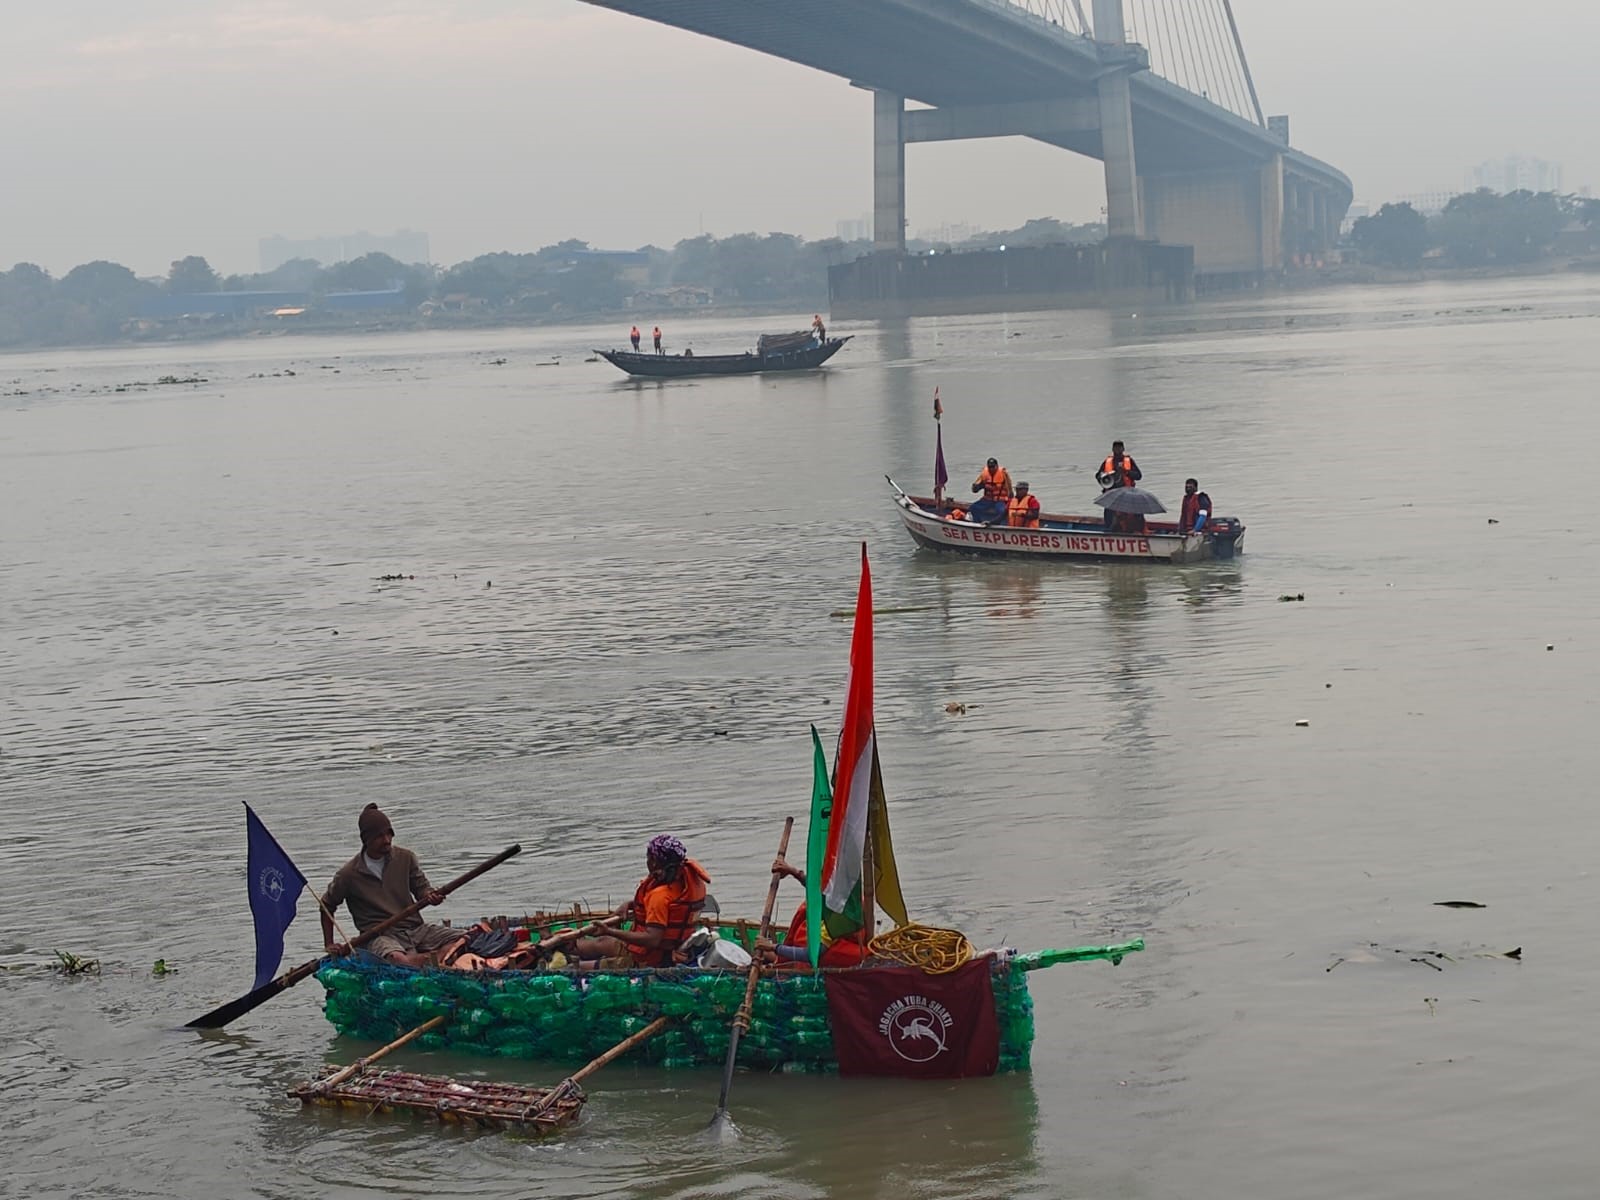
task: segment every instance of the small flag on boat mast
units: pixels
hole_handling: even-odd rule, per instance
[[[250,904],[254,921],[256,944],[256,989],[262,988],[276,977],[284,952],[284,933],[295,918],[297,900],[307,880],[246,802],[247,826],[247,869]]]
[[[942,419],[943,409],[940,397],[939,387],[936,385],[933,401],[933,411],[936,422]]]
[[[942,425],[941,421],[943,409],[937,385],[934,392],[933,408],[936,425],[936,457],[934,467],[934,491],[936,506],[942,507],[943,490],[948,483],[949,479],[942,448]]]

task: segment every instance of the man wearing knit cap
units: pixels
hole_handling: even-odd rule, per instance
[[[394,845],[392,824],[375,803],[369,803],[359,815],[358,826],[363,849],[337,872],[322,899],[322,927],[326,951],[337,956],[349,953],[349,946],[335,941],[331,914],[344,902],[359,930],[363,932],[411,906],[414,900],[433,906],[443,902],[444,895],[431,886],[413,851]],[[435,952],[461,938],[461,931],[426,923],[416,912],[367,943],[367,950],[388,961],[414,967],[429,965]]]

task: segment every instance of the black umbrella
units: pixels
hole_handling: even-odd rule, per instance
[[[1163,513],[1167,511],[1159,499],[1152,493],[1136,487],[1125,487],[1108,490],[1093,502],[1110,511],[1143,514]]]

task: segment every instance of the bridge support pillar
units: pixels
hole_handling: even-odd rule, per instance
[[[874,219],[873,240],[875,253],[902,254],[905,248],[905,160],[904,97],[876,89],[873,93],[874,117]]]
[[[1107,199],[1107,233],[1109,238],[1145,236],[1145,229],[1134,148],[1129,72],[1119,66],[1104,71],[1096,83]],[[1122,0],[1093,0],[1093,25],[1095,40],[1103,46],[1125,46],[1125,36]]]
[[[1285,262],[1284,248],[1285,234],[1284,208],[1285,202],[1285,184],[1282,154],[1275,154],[1260,169],[1259,254],[1262,274],[1281,272]]]

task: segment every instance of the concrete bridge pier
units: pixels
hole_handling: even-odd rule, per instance
[[[1146,233],[1164,244],[1187,244],[1194,247],[1196,273],[1217,276],[1260,276],[1282,270],[1287,237],[1286,188],[1281,155],[1275,155],[1267,164],[1175,173],[1146,174],[1139,179]]]
[[[1107,201],[1107,238],[1142,238],[1145,234],[1145,222],[1141,203],[1134,146],[1129,66],[1118,50],[1126,47],[1122,0],[1093,0],[1093,26],[1095,38],[1101,49],[1103,65],[1096,86]]]
[[[873,239],[875,253],[903,254],[905,249],[905,118],[904,97],[890,92],[873,90],[874,118],[873,164],[874,172],[874,216]]]

